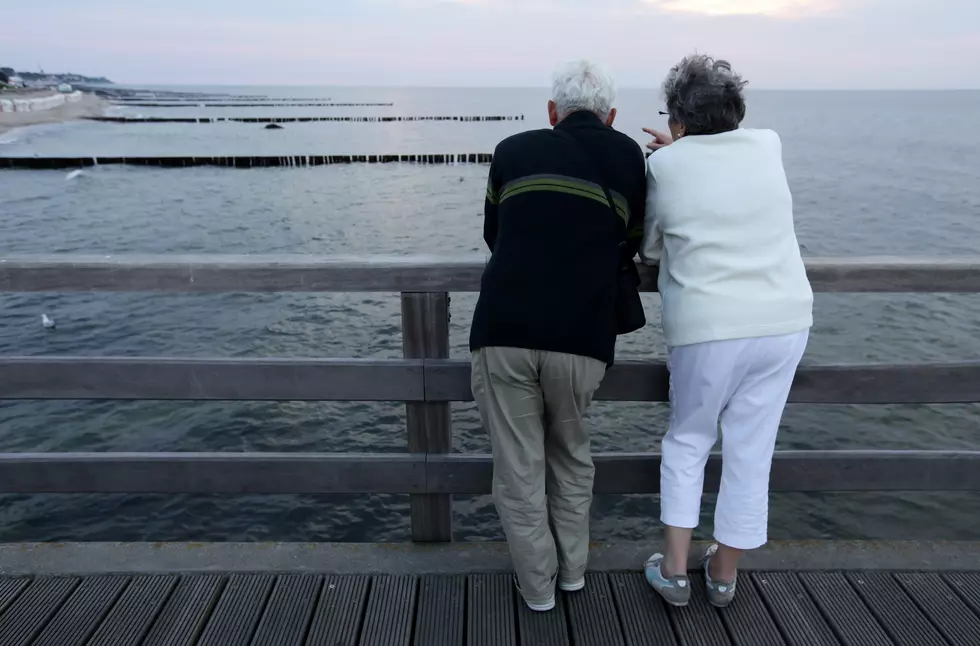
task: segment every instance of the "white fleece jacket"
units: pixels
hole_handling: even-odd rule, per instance
[[[662,298],[664,334],[669,347],[724,340],[788,334],[811,328],[813,297],[794,230],[792,198],[782,162],[782,145],[777,133],[767,130],[740,129],[716,135],[688,136],[652,154],[648,161],[648,196],[642,259],[647,264],[660,264],[659,288]]]

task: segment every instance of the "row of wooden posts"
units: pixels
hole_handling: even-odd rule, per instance
[[[333,122],[358,122],[369,123],[433,121],[438,122],[485,122],[524,121],[524,114],[514,116],[327,116],[305,117],[118,117],[96,116],[85,118],[92,121],[132,124],[153,123],[187,123],[206,124],[228,122],[253,123]]]
[[[308,101],[328,102],[333,100],[329,97],[273,97],[265,95],[203,95],[185,94],[158,96],[134,96],[103,94],[108,99],[122,103],[155,101],[173,103],[212,101],[227,101],[256,102],[260,101],[271,102],[285,102]]]
[[[265,102],[232,103],[222,102],[218,103],[198,102],[191,101],[176,103],[154,102],[141,102],[129,101],[125,102],[113,101],[113,105],[123,105],[131,107],[154,107],[177,108],[208,107],[242,108],[263,107],[392,107],[395,103],[363,103],[341,102],[289,102],[285,103]]]
[[[0,169],[70,169],[106,165],[131,165],[165,167],[170,168],[179,167],[213,166],[238,168],[285,167],[305,167],[329,165],[410,163],[442,165],[469,164],[490,164],[494,155],[487,153],[471,153],[467,154],[400,154],[378,155],[300,155],[278,156],[167,156],[137,157],[0,157]]]

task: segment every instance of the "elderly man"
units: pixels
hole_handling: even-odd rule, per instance
[[[618,326],[615,313],[618,269],[635,255],[641,242],[646,190],[645,161],[641,148],[632,139],[613,130],[615,86],[605,71],[591,63],[579,60],[556,71],[548,111],[552,128],[526,132],[505,139],[495,150],[486,197],[484,236],[492,254],[485,271],[470,336],[473,393],[491,438],[494,460],[493,496],[508,542],[522,596],[532,611],[548,611],[555,606],[555,585],[570,593],[585,586],[594,469],[584,414],[613,359]]]

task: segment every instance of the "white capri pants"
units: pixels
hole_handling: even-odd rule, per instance
[[[769,477],[778,429],[795,373],[806,348],[809,330],[787,335],[719,341],[669,348],[671,415],[669,429],[662,443],[663,460],[661,469],[662,523],[684,529],[698,526],[706,462],[718,437],[719,421],[722,435],[722,477],[715,515],[714,538],[723,545],[745,550],[761,547],[767,540]]]

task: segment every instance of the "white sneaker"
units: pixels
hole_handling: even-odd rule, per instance
[[[529,609],[535,612],[546,612],[550,611],[554,609],[556,605],[555,597],[553,595],[551,599],[544,603],[540,604],[535,604],[525,600],[525,602]]]
[[[515,587],[529,609],[535,612],[547,612],[553,610],[556,605],[556,599],[554,593],[547,601],[540,603],[532,603],[525,598],[516,575],[513,578]],[[557,579],[557,574],[555,576]]]
[[[558,586],[561,591],[566,592],[576,592],[584,589],[586,582],[585,576],[579,579],[571,581],[559,581]]]

